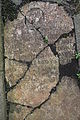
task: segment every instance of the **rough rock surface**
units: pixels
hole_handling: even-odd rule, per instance
[[[59,79],[59,73],[58,69],[59,67],[58,58],[54,56],[50,49],[51,48],[46,48],[32,63],[32,64],[29,70],[26,74],[22,81],[17,85],[15,89],[11,90],[8,94],[8,100],[14,102],[23,103],[21,104],[27,105],[36,106],[41,103],[47,99],[50,93],[49,93],[53,87],[55,87]]]
[[[41,36],[41,35],[42,34],[45,38],[46,35],[48,38],[48,42],[49,44],[53,43],[59,38],[61,34],[66,33],[72,30],[73,26],[73,24],[72,20],[64,10],[62,6],[59,7],[57,4],[52,4],[40,2],[31,2],[28,8],[28,5],[25,5],[22,9],[27,18],[30,22],[29,24],[26,20],[26,26],[25,23],[24,16],[23,16],[20,14],[17,19],[12,22],[9,21],[6,26],[5,29],[5,54],[10,58],[14,58],[20,60],[25,60],[26,58],[26,61],[32,60],[38,53],[41,49],[42,50],[45,45]],[[39,32],[35,30],[33,26],[36,26],[34,27],[39,28]]]
[[[62,6],[58,6],[58,4],[52,4],[48,2],[30,2],[30,3],[23,6],[21,10],[24,12],[18,14],[18,18],[11,22],[9,21],[6,23],[4,33],[5,31],[5,55],[6,57],[5,62],[5,66],[6,72],[5,70],[7,81],[8,81],[11,88],[7,95],[7,98],[10,103],[11,101],[9,115],[10,120],[24,120],[25,116],[27,115],[29,116],[25,119],[28,120],[79,120],[80,118],[80,105],[79,107],[80,98],[79,89],[76,82],[75,78],[72,79],[71,77],[74,77],[73,72],[76,68],[75,63],[74,65],[72,61],[75,59],[75,38],[73,28],[74,28],[72,19],[66,12]],[[44,37],[46,36],[48,37],[48,41],[46,44],[44,41]],[[27,106],[32,106],[32,112],[31,111]],[[42,108],[38,109],[38,107],[40,104]],[[22,14],[26,15],[26,17],[25,18]],[[29,112],[33,114],[28,115]],[[60,79],[62,79],[61,83],[60,84]],[[72,72],[70,71],[72,68]],[[67,73],[68,70],[68,75]],[[53,89],[53,94],[52,92]]]
[[[20,62],[7,59],[6,58],[5,65],[5,71],[6,79],[8,83],[10,86],[10,88],[13,84],[14,86],[17,81],[18,80],[22,77],[20,76],[24,76],[24,72],[25,73],[27,69],[27,65],[20,63]]]
[[[61,66],[62,65],[64,65],[68,63],[71,63],[71,60],[75,58],[75,44],[74,46],[75,42],[75,39],[74,34],[72,35],[67,36],[69,37],[64,37],[57,42],[56,45],[56,52],[57,50],[59,57]]]
[[[31,108],[27,108],[27,106],[16,105],[11,103],[10,105],[10,109],[9,120],[23,120],[24,119],[24,115],[25,117],[27,113],[28,114],[30,112]]]
[[[65,77],[62,78],[62,82],[61,82],[59,87],[55,93],[53,94],[52,95],[49,101],[44,104],[40,109],[36,109],[33,113],[28,116],[25,120],[80,120],[80,92],[78,87],[75,81],[75,80],[65,76]]]

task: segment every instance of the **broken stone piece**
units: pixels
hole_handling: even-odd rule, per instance
[[[20,63],[20,62],[7,59],[5,61],[5,73],[6,79],[9,84],[10,87],[16,84],[16,83],[20,78],[24,76],[24,75],[27,70],[27,64]]]
[[[56,44],[56,52],[57,50],[59,57],[61,66],[62,65],[64,65],[71,62],[71,60],[75,58],[75,44],[74,46],[75,42],[75,38],[73,33],[73,36],[68,36],[65,38],[61,38]]]

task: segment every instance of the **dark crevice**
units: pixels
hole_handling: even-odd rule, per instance
[[[63,38],[66,38],[70,36],[73,36],[74,30],[73,28],[72,30],[66,33],[61,34],[58,39],[54,42],[54,45],[60,40]]]
[[[9,115],[10,109],[10,105],[7,101],[7,120],[9,120]]]
[[[16,87],[24,78],[26,74],[29,69],[29,68],[24,72],[23,76],[22,76],[18,79],[14,85],[8,88],[7,87],[7,92],[8,92]]]
[[[48,46],[48,45],[44,47],[36,56],[32,61],[38,57]]]
[[[57,89],[59,86],[61,82],[63,76],[67,76],[73,78],[77,79],[76,78],[77,66],[77,61],[74,59],[72,59],[71,63],[67,63],[66,65],[61,65],[60,62],[60,58],[59,60],[59,80],[56,85],[57,86],[53,87],[49,93],[50,93],[47,99],[45,100],[40,104],[32,109],[30,113],[25,116],[24,120],[26,120],[28,116],[35,112],[36,109],[40,109],[42,106],[43,105],[49,100],[50,100],[52,94],[54,94],[57,90]],[[57,52],[56,53],[56,49],[54,45],[49,45],[50,49],[52,46],[52,50],[54,54],[58,56],[59,59],[59,56]]]
[[[13,104],[17,106],[18,105],[23,106],[21,107],[33,108],[32,106],[22,104],[14,102],[8,101],[9,104]]]
[[[40,109],[42,106],[43,105],[49,100],[50,100],[52,94],[54,94],[56,92],[57,88],[59,85],[59,83],[62,81],[59,80],[55,87],[53,87],[49,93],[50,93],[47,99],[45,100],[40,104],[32,109],[30,113],[25,116],[24,120],[26,120],[28,116],[32,114],[34,112],[35,112],[36,109]]]
[[[50,44],[48,45],[55,56],[57,55],[59,58],[58,52],[56,50],[56,44]]]
[[[41,103],[37,106],[32,109],[30,113],[27,114],[23,120],[26,120],[28,116],[35,112],[36,109],[40,109],[42,106],[43,105],[49,100],[50,100],[52,94],[54,94],[57,90],[57,86],[58,88],[60,81],[61,83],[61,79],[60,78],[56,85],[55,87],[54,87],[50,90],[48,98],[46,99]],[[54,46],[51,45],[48,45],[50,48]],[[55,51],[54,54],[56,54],[56,51],[57,50],[52,50]],[[53,47],[53,49],[54,49],[54,48]],[[58,54],[57,53],[57,55],[58,55]],[[60,64],[60,61],[59,62]]]
[[[77,63],[76,59],[72,59],[71,62],[72,63],[68,63],[64,65],[59,64],[61,65],[59,65],[60,79],[62,79],[63,76],[68,76],[69,77],[76,78],[76,74],[78,69],[77,64]]]
[[[7,92],[8,92],[16,87],[24,78],[26,74],[29,70],[31,66],[33,61],[34,60],[45,50],[48,46],[48,45],[42,49],[36,56],[36,57],[32,59],[32,61],[31,61],[27,64],[28,68],[27,68],[22,76],[17,80],[16,79],[16,83],[12,86],[10,88],[8,84],[7,86],[9,87],[6,88]],[[25,62],[23,61],[16,61],[19,62]],[[13,60],[15,59],[11,59],[9,60]]]
[[[10,86],[5,77],[5,90],[6,94],[8,90],[9,90]],[[7,100],[7,95],[6,98]]]
[[[7,59],[11,61],[20,62],[18,63],[27,64],[25,65],[30,66],[31,62],[31,61],[20,60],[14,59],[16,58],[11,59],[6,56],[5,55],[5,59]]]
[[[73,38],[74,32],[76,30],[73,29],[67,33],[65,33],[61,34],[57,40],[52,44],[48,44],[48,45],[55,56],[57,55],[59,58],[59,55],[57,51],[56,50],[56,44],[57,42],[62,40],[62,38],[66,38],[70,36],[72,36]],[[75,47],[75,44],[74,45]]]

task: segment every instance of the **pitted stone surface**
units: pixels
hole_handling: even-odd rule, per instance
[[[30,105],[35,106],[41,103],[46,99],[47,99],[50,93],[49,93],[53,87],[55,87],[59,79],[59,68],[58,70],[59,65],[57,56],[55,57],[51,51],[50,48],[46,48],[32,63],[32,64],[29,70],[26,74],[23,80],[17,85],[15,89],[11,90],[8,94],[8,100],[12,102],[15,102],[20,103],[26,105]]]
[[[50,44],[54,43],[59,37],[61,34],[71,31],[73,27],[73,23],[72,20],[64,10],[62,6],[58,6],[57,4],[49,4],[51,3],[47,2],[48,3],[34,2],[34,5],[32,1],[32,3],[30,3],[29,8],[29,12],[26,13],[26,15],[30,22],[34,24],[33,25],[37,28],[39,28],[40,32],[44,35],[42,36],[47,36]]]
[[[5,28],[5,55],[9,57],[7,58],[13,59],[27,61],[31,61],[39,52],[39,51],[43,49],[43,48],[46,44],[43,43],[43,40],[41,36],[32,26],[33,25],[27,25],[29,24],[25,25],[23,18],[22,20],[20,19],[21,20],[17,20],[12,23],[10,22],[8,22]]]
[[[71,63],[71,60],[75,58],[75,53],[76,55],[75,50],[75,44],[74,46],[75,42],[75,40],[74,33],[72,37],[71,35],[65,38],[60,39],[56,44],[56,51],[58,52],[60,60],[60,64],[64,65],[68,63]]]
[[[24,74],[27,69],[27,65],[24,64],[19,62],[7,59],[5,61],[5,73],[7,82],[8,82],[10,87],[16,83],[18,79],[20,79]]]
[[[65,76],[65,77],[62,78],[62,83],[61,81],[60,85],[54,95],[53,93],[49,101],[47,102],[43,105],[42,106],[40,109],[37,109],[25,119],[28,120],[80,120],[80,103],[79,105],[80,101],[80,91],[77,85],[75,80]]]
[[[62,6],[58,6],[57,4],[49,4],[49,2],[46,3],[42,2],[32,2],[28,5],[29,4],[26,4],[23,9],[22,7],[23,12],[26,16],[30,22],[29,24],[26,20],[26,26],[25,23],[24,16],[23,16],[20,14],[19,14],[17,19],[12,22],[8,21],[5,28],[5,55],[9,57],[7,58],[14,58],[20,60],[24,60],[26,59],[27,61],[31,60],[37,55],[39,51],[43,49],[43,48],[46,44],[44,43],[42,38],[39,32],[35,30],[33,26],[37,27],[35,28],[39,27],[39,30],[45,38],[46,35],[48,38],[48,43],[53,43],[59,38],[61,34],[71,31],[73,27],[73,23],[72,20],[64,10]],[[31,25],[32,24],[34,25]]]
[[[17,105],[13,104],[10,104],[9,118],[9,120],[23,120],[25,118],[23,117],[27,115],[25,114],[28,114],[30,112],[31,108],[27,108],[26,106]]]

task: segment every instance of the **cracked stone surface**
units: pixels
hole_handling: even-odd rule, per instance
[[[20,83],[20,84],[17,85],[15,89],[11,90],[8,94],[8,100],[14,102],[21,103],[25,105],[37,106],[37,105],[41,103],[46,99],[47,99],[50,93],[49,93],[52,88],[55,87],[59,79],[59,71],[58,69],[59,65],[58,61],[58,57],[55,57],[51,51],[50,48],[46,48],[32,63],[32,64],[29,70],[26,74],[24,78]]]
[[[58,6],[57,4],[49,4],[49,2],[45,3],[38,2],[34,2],[34,4],[32,3],[30,3],[29,7],[29,11],[30,12],[26,13],[26,15],[30,22],[32,22],[35,27],[38,28],[39,28],[40,32],[44,35],[42,36],[47,36],[49,40],[49,42],[47,43],[52,44],[59,38],[59,36],[62,34],[66,32],[67,32],[71,31],[73,27],[73,23],[72,20],[64,10],[62,6]],[[38,8],[40,9],[36,9],[36,7]]]
[[[46,3],[42,2],[32,2],[29,4],[29,8],[27,4],[22,9],[27,18],[30,22],[32,24],[29,24],[26,20],[26,24],[25,26],[24,19],[24,15],[23,17],[20,13],[17,19],[12,22],[8,21],[5,28],[5,55],[9,58],[14,58],[18,60],[24,60],[28,61],[33,59],[38,53],[39,51],[43,49],[44,45],[45,47],[46,45],[43,41],[41,34],[45,37],[46,35],[48,38],[48,42],[49,44],[53,43],[59,38],[61,34],[71,31],[73,27],[73,23],[72,20],[64,10],[62,6],[58,6],[57,4],[49,4],[49,2]],[[39,28],[39,31],[42,33],[40,34],[39,32],[34,29],[33,25],[37,28]]]
[[[23,120],[25,115],[26,115],[26,112],[28,114],[30,112],[31,108],[24,107],[20,105],[10,104],[10,109],[9,120],[15,120],[13,119],[18,120]]]
[[[52,119],[57,120],[80,120],[80,91],[74,79],[69,78],[69,77],[66,76],[62,78],[62,82],[61,82],[59,87],[55,93],[53,94],[52,95],[49,101],[44,104],[40,109],[37,109],[24,120],[54,120]]]
[[[68,37],[60,39],[56,44],[56,51],[58,52],[60,60],[60,64],[64,65],[71,62],[72,59],[75,58],[75,44],[74,46],[75,42],[75,38],[73,33],[72,37],[70,34]]]
[[[17,80],[21,78],[21,76],[23,76],[27,68],[27,65],[25,65],[21,63],[7,59],[6,58],[5,65],[5,69],[6,67],[5,71],[6,79],[10,86],[11,88],[12,85],[16,85],[14,84],[18,81]]]
[[[24,23],[24,19],[20,20],[22,19],[19,20],[15,20],[12,24],[11,22],[7,23],[7,24],[5,28],[5,54],[8,58],[13,59],[26,61],[30,61],[38,54],[40,50],[42,50],[45,45],[43,42],[43,41],[40,34],[31,26],[33,25],[28,25],[28,22],[26,26]]]
[[[7,21],[7,22],[4,29],[5,37],[4,35],[5,57],[5,75],[6,79],[9,84],[10,88],[7,94],[7,100],[12,103],[10,105],[9,116],[9,120],[64,120],[80,120],[80,92],[77,83],[76,79],[74,78],[73,71],[75,69],[76,69],[75,64],[73,65],[73,64],[75,61],[75,40],[73,20],[72,19],[67,13],[62,6],[58,6],[56,3],[52,4],[48,2],[34,2],[36,1],[25,4],[21,9],[23,13],[19,13],[17,19],[11,22],[12,21]],[[44,43],[44,37],[47,36],[48,38],[48,43]],[[38,105],[41,105],[40,109],[39,109]],[[73,66],[74,68],[72,71],[71,70]],[[29,106],[33,107],[31,108],[27,107]],[[69,67],[71,69],[68,71]],[[27,117],[26,119],[26,115],[28,115]],[[50,47],[53,46],[53,48]],[[68,72],[71,71],[70,73]],[[32,110],[32,115],[31,113]]]

